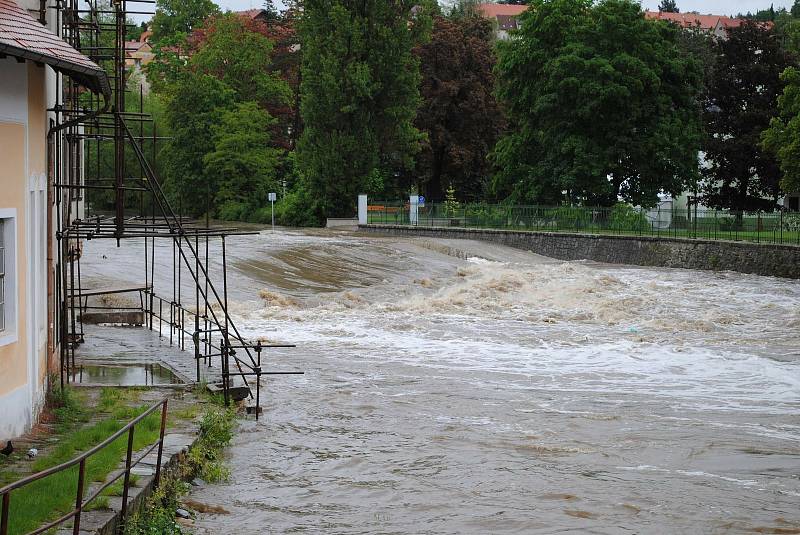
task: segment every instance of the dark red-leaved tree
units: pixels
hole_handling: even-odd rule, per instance
[[[494,86],[493,68],[495,63],[493,49],[493,29],[490,22],[479,17],[465,17],[454,20],[437,16],[434,20],[434,26],[430,42],[416,49],[422,76],[420,91],[423,100],[414,125],[428,136],[417,159],[416,176],[421,192],[432,200],[442,200],[447,189],[452,185],[460,199],[473,199],[482,195],[489,170],[487,155],[494,146],[505,125],[503,114],[493,94]]]
[[[779,36],[765,25],[749,21],[739,27],[729,30],[728,39],[716,41],[716,64],[709,82],[704,115],[707,136],[703,148],[707,165],[703,172],[705,181],[702,192],[704,203],[712,207],[746,210],[773,209],[780,194],[780,170],[775,158],[761,148],[761,134],[769,125],[771,118],[777,115],[777,98],[782,93],[784,85],[780,78],[781,73],[792,63],[790,55],[782,46]]]

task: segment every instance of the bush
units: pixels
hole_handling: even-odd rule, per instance
[[[743,228],[743,219],[730,216],[725,216],[717,219],[719,226],[720,230],[726,232],[730,232],[741,231]]]
[[[788,214],[784,214],[782,218],[782,230],[792,232],[800,232],[800,214],[796,213],[790,213]]]
[[[473,203],[465,206],[465,213],[468,217],[468,224],[472,226],[487,227],[495,227],[502,228],[508,225],[507,209],[501,206],[480,204],[481,203]]]
[[[610,220],[611,229],[619,231],[643,231],[650,230],[650,224],[642,210],[635,208],[628,204],[624,203],[618,203],[611,209]]]
[[[305,187],[303,183],[300,183],[291,191],[286,194],[275,206],[276,214],[276,220],[279,224],[288,226],[307,227],[321,226],[324,222],[321,205],[319,199],[314,198],[311,194]]]
[[[592,214],[590,210],[584,207],[574,207],[564,206],[555,209],[551,212],[550,217],[551,221],[555,224],[556,230],[578,230],[589,227],[592,222]]]

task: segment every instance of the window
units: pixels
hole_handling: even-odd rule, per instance
[[[17,321],[16,298],[17,294],[16,283],[16,224],[15,217],[17,211],[13,209],[0,209],[0,347],[17,341]]]
[[[4,232],[5,220],[0,218],[0,333],[5,332],[5,254],[5,245]]]

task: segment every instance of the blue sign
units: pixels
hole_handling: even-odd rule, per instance
[[[425,201],[425,200],[424,196],[420,195],[418,198],[418,204],[420,205],[424,205]]]

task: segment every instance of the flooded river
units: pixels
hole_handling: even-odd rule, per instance
[[[800,533],[800,282],[739,274],[608,266],[582,262],[559,262],[524,252],[478,242],[368,237],[345,234],[266,232],[229,240],[229,257],[234,317],[245,336],[298,344],[297,349],[274,352],[274,369],[303,369],[305,376],[266,378],[267,397],[261,421],[244,421],[228,456],[233,475],[228,483],[193,489],[192,500],[226,508],[230,514],[200,514],[197,534],[239,533]],[[102,264],[94,266],[95,276],[109,276]]]

